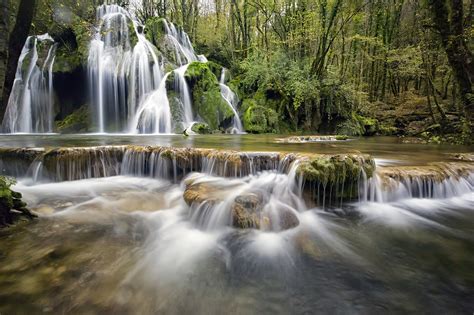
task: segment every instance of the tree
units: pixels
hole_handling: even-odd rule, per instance
[[[465,34],[464,26],[465,20],[462,0],[429,0],[429,4],[432,12],[436,30],[438,31],[450,65],[458,83],[462,103],[465,116],[474,127],[474,98],[472,84],[474,79],[473,56],[467,43],[468,34]],[[468,20],[473,12],[469,12]]]
[[[18,60],[25,42],[29,34],[30,30],[36,7],[36,0],[21,0],[18,10],[14,27],[11,34],[15,36],[10,36],[8,47],[8,54],[2,98],[2,102],[0,105],[0,120],[3,120],[3,116],[8,102],[8,98],[12,88],[15,76]]]
[[[9,19],[10,19],[9,12],[10,0],[3,0],[0,5],[0,104],[4,103],[2,98],[6,69],[8,55]]]

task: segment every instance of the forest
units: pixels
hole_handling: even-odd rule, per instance
[[[188,34],[196,52],[205,55],[211,63],[230,70],[229,86],[238,94],[239,110],[246,132],[257,133],[313,132],[355,136],[382,135],[414,136],[430,142],[468,143],[472,141],[474,110],[472,84],[474,69],[472,62],[474,1],[450,0],[354,0],[133,0],[116,2],[131,11],[147,31],[158,17],[174,23]],[[0,40],[0,93],[2,97],[0,116],[4,115],[22,47],[28,35],[49,33],[58,44],[54,73],[60,83],[74,85],[82,81],[81,76],[86,70],[87,52],[98,5],[103,2],[94,0],[75,1],[69,0],[4,0],[1,7]],[[80,95],[70,102],[66,94],[74,94],[74,89],[60,86],[66,95],[60,99],[61,108],[56,110],[55,120],[60,122],[79,109],[88,101]]]
[[[0,0],[0,315],[13,314],[256,314],[474,314],[474,65],[474,0]]]

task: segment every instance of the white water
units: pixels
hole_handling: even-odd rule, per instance
[[[188,36],[181,28],[179,29],[172,23],[164,20],[164,24],[166,36],[171,42],[175,49],[175,53],[178,66],[182,66],[191,62],[199,60],[195,53],[192,45]]]
[[[88,75],[91,98],[91,106],[96,119],[97,131],[101,133],[113,131],[124,131],[127,127],[127,121],[136,115],[136,110],[147,94],[156,89],[159,85],[163,76],[159,60],[151,43],[139,32],[137,23],[127,11],[118,5],[111,4],[98,7],[97,12],[97,19],[98,23],[95,34],[90,44],[88,63]],[[138,41],[135,47],[131,47],[131,35],[136,35]],[[130,34],[131,30],[135,34]]]
[[[163,66],[157,54],[157,50],[145,37],[139,30],[144,29],[129,12],[117,5],[101,5],[97,10],[97,24],[96,32],[91,42],[88,60],[88,75],[91,94],[92,107],[96,121],[98,133],[112,132],[147,133],[171,133],[176,124],[181,123],[185,126],[189,126],[194,120],[190,91],[185,79],[184,74],[190,62],[201,60],[195,53],[188,36],[184,31],[175,27],[173,23],[164,21],[166,37],[173,45],[178,63],[179,68],[174,70],[175,84],[175,89],[178,93],[182,112],[182,121],[173,121],[166,89],[166,80],[170,74],[163,74]],[[135,46],[131,47],[131,35],[138,37],[138,41]]]
[[[189,126],[194,120],[194,116],[192,110],[192,103],[189,88],[184,76],[189,64],[185,64],[187,65],[182,66],[174,71],[175,79],[175,90],[179,92],[182,109],[181,110],[183,114],[183,121],[185,126]]]
[[[168,134],[172,132],[172,120],[168,97],[167,98],[166,81],[170,73],[167,73],[163,78],[157,90],[156,90],[144,99],[133,118],[130,131],[132,133],[139,133],[156,134],[163,133]]]
[[[237,110],[237,106],[238,102],[237,97],[233,91],[225,84],[226,76],[226,69],[222,68],[219,85],[220,83],[221,94],[224,99],[234,113],[233,123],[231,133],[237,133],[241,134],[245,132],[244,131],[241,120],[239,114]]]
[[[53,84],[53,76],[52,71],[54,63],[56,47],[53,39],[47,34],[39,36],[32,36],[28,37],[22,50],[18,63],[15,78],[5,114],[2,124],[2,130],[7,133],[48,133],[53,131],[53,101],[54,97]],[[46,56],[38,56],[38,43],[45,45],[50,45]],[[42,65],[39,64],[39,59],[45,58]]]

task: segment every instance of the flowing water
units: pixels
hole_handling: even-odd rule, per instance
[[[238,101],[237,97],[234,92],[230,88],[230,87],[225,84],[226,80],[226,69],[223,67],[220,78],[220,83],[219,81],[222,96],[226,102],[232,110],[234,114],[233,123],[230,133],[244,133],[244,129],[237,109]]]
[[[12,89],[8,102],[2,125],[3,132],[10,133],[49,133],[53,131],[53,76],[52,72],[55,56],[56,46],[53,39],[47,34],[39,36],[29,36],[26,41],[20,56]]]
[[[67,137],[49,136],[1,136],[3,148],[31,147],[27,149],[1,149],[0,155],[2,173],[14,172],[20,178],[15,188],[22,193],[30,208],[40,214],[40,220],[0,231],[0,313],[73,313],[166,314],[357,313],[471,313],[474,306],[474,237],[474,169],[471,162],[459,162],[451,153],[473,153],[473,147],[418,145],[416,155],[413,146],[392,138],[361,139],[341,142],[291,144],[278,141],[279,136],[211,136],[205,137],[84,135]],[[297,170],[308,154],[355,153],[355,149],[372,155],[377,165],[374,176],[361,171],[356,198],[323,205],[306,193],[308,186],[299,178]],[[235,213],[253,205],[261,211],[253,228],[236,225]],[[229,149],[252,151],[242,154]],[[202,149],[213,145],[221,150]],[[305,153],[299,155],[271,151]],[[136,143],[149,146],[126,145]]]
[[[103,4],[96,9],[96,21],[90,41],[87,62],[87,78],[88,86],[89,100],[92,117],[91,125],[96,133],[161,134],[180,133],[200,119],[193,111],[191,92],[185,77],[186,70],[191,62],[207,62],[206,57],[196,54],[189,38],[182,28],[176,27],[173,23],[163,20],[163,50],[171,49],[170,53],[175,55],[175,61],[166,60],[166,53],[159,51],[144,35],[145,26],[139,24],[133,13],[116,4]],[[53,133],[54,100],[53,71],[56,46],[52,38],[46,35],[28,37],[19,60],[15,81],[2,126],[2,133]],[[234,93],[221,81],[222,98],[228,103],[235,115],[232,132],[242,132],[242,126],[236,107],[237,100]],[[172,73],[174,80],[173,90],[178,96],[174,99],[180,108],[175,109],[176,115],[172,115],[166,81]],[[166,74],[165,69],[175,69]],[[45,45],[48,49],[43,53]]]

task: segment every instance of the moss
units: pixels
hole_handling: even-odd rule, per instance
[[[33,218],[34,216],[26,207],[26,203],[21,200],[22,196],[21,193],[16,192],[11,189],[11,186],[15,184],[15,180],[8,177],[0,176],[0,227],[12,224],[18,219],[20,214],[25,216],[29,218]],[[13,212],[12,210],[16,210],[18,212]]]
[[[355,115],[360,124],[364,129],[364,131],[363,135],[367,136],[371,136],[376,134],[378,130],[378,122],[376,119],[362,116],[358,115]]]
[[[205,123],[196,123],[192,126],[191,130],[196,133],[201,134],[208,134],[212,133],[212,131],[210,127]]]
[[[208,61],[207,64],[212,73],[220,80],[220,78],[222,71],[223,67],[217,63],[216,63],[212,61]]]
[[[341,141],[347,140],[350,138],[346,135],[337,135],[336,134],[335,139]]]
[[[336,128],[336,133],[340,134],[352,136],[370,136],[374,135],[379,131],[379,127],[377,119],[362,116],[357,114],[353,114],[350,118],[346,120],[339,124]]]
[[[136,31],[135,33],[135,28],[133,24],[134,23],[130,21],[128,24],[129,32],[129,38],[131,47],[133,50],[133,48],[138,42],[138,37]],[[138,32],[143,32],[143,28],[142,26],[138,26]]]
[[[87,59],[89,48],[89,44],[91,36],[92,25],[87,21],[75,16],[71,25],[60,33],[53,36],[59,45],[56,54],[55,62],[53,68],[53,72],[71,72],[85,63]]]
[[[164,25],[164,18],[154,17],[147,19],[145,26],[145,30],[144,30],[146,38],[154,45],[157,46],[163,41],[163,38],[165,34]]]
[[[297,174],[303,178],[307,184],[320,185],[325,188],[329,186],[333,193],[333,197],[338,198],[346,198],[358,196],[358,184],[362,171],[366,174],[367,178],[371,178],[375,169],[375,164],[372,158],[368,155],[356,154],[323,155],[309,158],[300,164],[297,170]]]
[[[205,123],[207,123],[211,129],[215,130],[225,126],[226,122],[230,122],[233,116],[233,111],[221,96],[218,79],[210,69],[208,63],[194,62],[188,66],[185,76],[187,82],[192,93],[193,109]]]
[[[379,127],[378,133],[381,135],[390,136],[398,134],[399,132],[398,128],[384,124],[380,124]]]
[[[84,105],[77,110],[60,121],[56,122],[57,131],[63,133],[68,133],[87,132],[91,129],[90,123],[91,119],[90,116],[90,112],[88,106]]]
[[[247,132],[254,133],[273,133],[277,132],[278,116],[276,112],[269,108],[266,108],[262,106],[256,105],[254,101],[244,101],[244,105],[246,109],[243,116],[243,122],[244,128]]]

